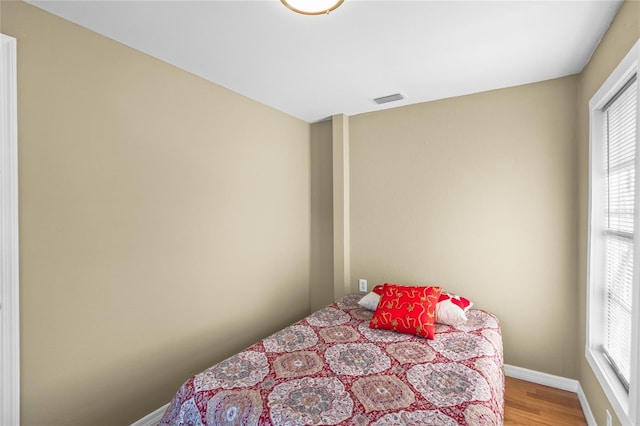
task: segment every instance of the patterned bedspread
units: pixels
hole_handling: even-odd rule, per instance
[[[370,329],[368,325],[373,313],[356,304],[362,296],[355,294],[347,296],[237,354],[192,377],[181,386],[161,421],[161,425],[469,425],[502,425],[504,383],[502,341],[499,323],[495,316],[483,311],[472,309],[467,312],[468,321],[455,328],[437,323],[435,340],[390,331]]]

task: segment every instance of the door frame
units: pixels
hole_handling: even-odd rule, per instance
[[[18,228],[17,113],[17,58],[16,39],[0,33],[0,425],[20,425],[20,338],[19,315],[19,251]]]

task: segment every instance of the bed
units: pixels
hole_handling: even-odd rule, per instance
[[[498,319],[490,313],[477,309],[468,309],[466,321],[456,327],[435,323],[435,335],[432,340],[413,335],[384,330],[371,329],[369,325],[373,312],[359,305],[362,294],[351,294],[196,375],[185,382],[175,395],[161,421],[160,425],[292,425],[502,425],[504,412],[504,383],[502,338]]]

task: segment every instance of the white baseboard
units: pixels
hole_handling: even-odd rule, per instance
[[[130,426],[157,426],[159,423],[162,417],[169,405],[168,403],[153,412],[138,420]]]
[[[588,425],[591,426],[597,426],[596,422],[580,383],[576,380],[554,375],[505,364],[504,369],[505,375],[511,377],[559,389],[576,393],[580,403]],[[169,404],[167,404],[135,422],[130,426],[157,426]]]
[[[588,403],[586,396],[582,388],[579,383],[579,387],[577,393],[586,421],[589,426],[597,426],[597,423]]]
[[[541,372],[505,364],[504,369],[505,375],[511,377],[559,389],[572,392],[577,393],[579,384],[578,380],[570,379]]]
[[[527,381],[559,389],[576,393],[587,422],[588,426],[597,426],[596,422],[580,383],[576,380],[562,377],[514,366],[505,364],[504,369],[505,375],[510,377]]]

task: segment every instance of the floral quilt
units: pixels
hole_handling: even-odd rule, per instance
[[[159,425],[432,425],[436,426],[473,425],[501,425],[503,421],[504,395],[503,355],[501,331],[497,317],[482,310],[472,309],[467,312],[468,321],[457,327],[436,324],[434,340],[391,331],[369,329],[369,322],[373,313],[357,304],[362,295],[354,294],[345,297],[187,380],[178,390]]]

